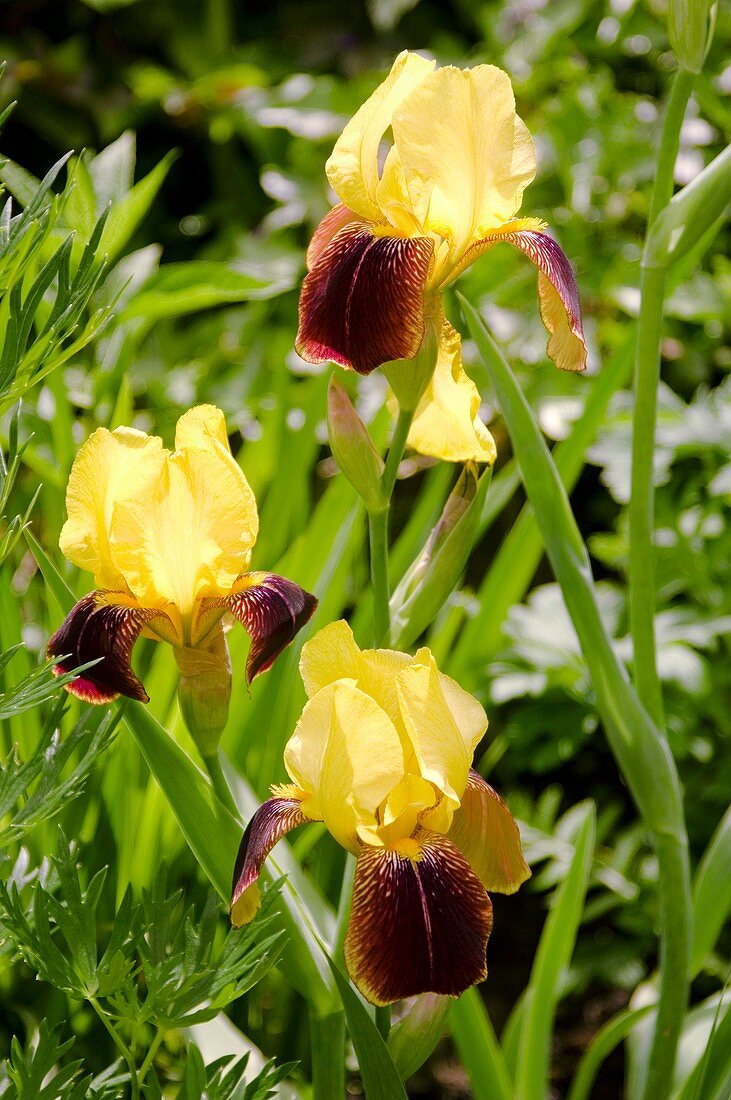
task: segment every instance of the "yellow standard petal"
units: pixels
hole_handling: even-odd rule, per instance
[[[285,766],[290,777],[308,796],[302,800],[302,812],[311,818],[320,818],[337,841],[348,850],[357,852],[359,830],[377,826],[376,811],[404,775],[403,753],[398,733],[389,718],[373,699],[357,688],[352,680],[341,679],[325,687],[308,702],[284,753]]]
[[[491,434],[479,418],[480,396],[477,387],[465,372],[462,364],[460,336],[445,319],[442,324],[437,362],[433,376],[417,408],[408,437],[408,445],[419,453],[448,461],[459,462],[475,461],[492,464],[496,457],[496,447]]]
[[[378,150],[382,137],[390,125],[393,113],[407,95],[434,69],[435,61],[429,61],[414,53],[403,51],[396,59],[388,76],[348,123],[337,142],[326,166],[328,180],[341,201],[353,212],[371,221],[377,222],[384,219],[375,196],[379,181]]]
[[[253,493],[216,429],[216,419],[186,415],[177,441],[186,443],[172,455],[167,451],[163,474],[150,493],[118,501],[114,507],[111,529],[112,557],[134,595],[143,605],[176,609],[184,642],[188,643],[194,605],[203,598],[228,595],[240,574],[247,568],[258,525]]]
[[[307,694],[310,698],[324,687],[341,678],[353,679],[359,688],[372,697],[398,727],[401,725],[395,678],[399,671],[414,661],[408,654],[385,649],[361,651],[354,638],[351,628],[343,619],[326,626],[303,646],[300,661],[300,671]]]
[[[439,671],[429,649],[418,651],[413,665],[398,674],[397,685],[403,720],[415,754],[421,776],[435,785],[456,808],[464,792],[475,747],[487,726],[487,719],[482,708],[475,699]]]
[[[535,176],[536,158],[532,140],[524,123],[515,112],[515,100],[509,76],[497,67],[482,65],[464,71],[448,65],[429,74],[414,87],[393,113],[392,128],[413,210],[424,229],[433,231],[450,240],[450,264],[456,264],[463,253],[487,229],[498,226],[519,210],[524,189]]]
[[[96,586],[103,589],[123,590],[126,586],[124,578],[112,555],[109,539],[114,502],[126,497],[148,498],[163,475],[166,454],[159,439],[130,428],[119,428],[111,431],[101,428],[95,431],[81,448],[72,467],[66,495],[67,519],[60,536],[60,548],[69,561],[93,574]]]

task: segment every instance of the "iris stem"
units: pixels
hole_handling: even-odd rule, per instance
[[[203,755],[202,758],[216,794],[220,802],[238,819],[240,815],[222,768],[218,751],[208,755]]]
[[[388,528],[389,510],[385,509],[377,512],[369,512],[368,517],[371,583],[373,595],[374,642],[376,646],[388,646],[390,642],[390,612],[389,608],[390,592],[388,561]]]
[[[653,469],[665,286],[665,270],[646,266],[643,259],[635,367],[632,454],[631,498],[629,508],[629,602],[634,661],[634,679],[640,699],[658,726],[663,726],[663,708],[661,687],[657,669],[654,627],[655,600],[654,499]],[[646,237],[658,216],[670,201],[673,189],[673,173],[679,145],[679,134],[695,77],[681,68],[675,75],[664,120],[657,162]]]
[[[629,507],[629,603],[634,662],[634,679],[639,699],[661,731],[664,724],[662,692],[658,674],[654,628],[655,604],[654,491],[653,467],[666,271],[648,266],[643,255],[634,383],[631,496]],[[644,1100],[665,1097],[670,1092],[680,1030],[687,1002],[689,982],[687,915],[690,907],[687,856],[683,834],[674,836],[655,832],[655,844],[660,866],[659,887],[660,913],[660,980],[657,1015],[642,1093]],[[680,67],[674,78],[662,128],[646,235],[647,242],[654,222],[670,201],[681,128],[695,76]]]
[[[344,1057],[345,1035],[345,1020],[343,1012],[321,1017],[310,1010],[310,1028],[312,1059],[313,1100],[332,1100],[345,1096],[345,1061]]]
[[[381,509],[368,512],[371,585],[374,604],[374,633],[376,646],[387,646],[391,645],[390,590],[388,555],[388,529],[392,494],[413,418],[413,410],[400,409],[381,479],[382,501]]]

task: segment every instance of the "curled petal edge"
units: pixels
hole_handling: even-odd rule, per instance
[[[275,660],[312,616],[317,606],[317,599],[295,583],[274,573],[264,572],[252,572],[243,575],[238,582],[238,591],[216,602],[215,606],[225,606],[245,628],[251,637],[251,646],[246,668],[246,676],[248,685],[258,675],[270,668]]]
[[[98,590],[87,595],[72,608],[61,626],[48,641],[46,653],[49,658],[60,658],[53,669],[57,675],[63,675],[82,665],[100,658],[99,662],[65,685],[67,692],[88,703],[106,704],[123,695],[141,702],[148,702],[149,698],[141,682],[132,670],[130,660],[133,647],[146,624],[164,613],[154,609],[144,609],[132,603],[125,592]]]
[[[294,792],[294,788],[284,787],[256,810],[245,831],[237,855],[233,875],[230,913],[232,925],[237,928],[250,922],[258,910],[261,902],[258,880],[263,864],[275,844],[292,829],[310,820],[302,811],[300,798]]]
[[[487,232],[482,239],[469,250],[454,277],[480,254],[502,241],[513,244],[527,256],[538,270],[538,294],[541,319],[549,335],[547,354],[558,369],[574,372],[584,371],[587,363],[587,349],[582,323],[580,301],[576,279],[569,260],[555,239],[537,227],[543,224],[535,220],[526,219],[507,224],[500,229]]]
[[[485,949],[492,927],[492,906],[485,889],[458,848],[444,835],[422,829],[409,839],[387,848],[363,845],[357,858],[350,922],[345,942],[345,962],[351,978],[364,996],[374,1004],[383,1005],[410,996],[430,992],[454,997],[486,977]]]

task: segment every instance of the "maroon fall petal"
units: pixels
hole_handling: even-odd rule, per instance
[[[365,375],[388,361],[414,358],[424,336],[423,295],[433,256],[434,242],[428,237],[403,238],[375,235],[359,221],[345,225],[319,253],[317,260],[303,282],[299,308],[299,328],[295,346],[301,356],[312,363],[332,360]]]
[[[411,858],[392,848],[362,847],[357,860],[350,921],[345,943],[345,959],[350,977],[368,1000],[380,1006],[413,995],[429,992],[455,996],[486,977],[485,950],[492,927],[492,906],[487,893],[458,848],[443,835],[424,830],[415,836],[420,850]]]
[[[314,233],[307,250],[306,261],[308,271],[314,267],[325,248],[329,245],[334,237],[345,225],[357,222],[362,226],[366,224],[363,219],[356,215],[341,203],[332,208],[321,220]]]
[[[65,686],[68,692],[88,703],[105,704],[122,695],[147,703],[149,698],[141,682],[132,670],[130,660],[133,647],[145,625],[162,612],[114,602],[116,598],[126,599],[125,593],[96,591],[89,594],[76,604],[46,645],[48,658],[63,657],[56,665],[54,670],[57,675],[65,674],[92,660],[102,659]]]
[[[251,638],[251,646],[246,669],[247,684],[259,674],[267,670],[282,651],[292,640],[313,614],[317,604],[316,598],[293,582],[276,574],[265,572],[252,572],[243,576],[248,582],[248,587],[220,601],[245,627]]]
[[[578,372],[586,368],[587,350],[582,324],[580,302],[576,279],[569,260],[556,240],[547,234],[532,230],[519,230],[502,234],[496,233],[490,237],[494,240],[504,239],[515,245],[531,260],[538,270],[538,290],[541,318],[549,333],[548,354],[558,368]]]
[[[246,829],[237,854],[233,876],[231,906],[231,919],[236,928],[252,920],[259,905],[259,896],[256,884],[264,861],[275,844],[288,832],[308,820],[302,812],[299,800],[293,797],[275,796],[264,803],[256,810]]]

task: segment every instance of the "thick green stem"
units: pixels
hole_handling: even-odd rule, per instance
[[[401,409],[398,417],[381,480],[383,507],[368,513],[371,581],[374,605],[374,633],[376,646],[387,646],[391,644],[390,599],[390,589],[388,559],[388,528],[391,497],[413,417],[413,411]]]
[[[316,1015],[311,1009],[310,1014],[310,1028],[312,1059],[312,1100],[337,1100],[345,1095],[345,1060],[344,1055],[345,1033],[345,1018],[342,1012],[326,1016]]]
[[[629,508],[629,602],[634,664],[634,677],[639,699],[661,731],[664,725],[662,691],[657,669],[654,627],[655,605],[654,497],[653,465],[666,274],[665,269],[649,266],[643,256],[634,389],[631,496]],[[654,839],[659,864],[660,936],[660,982],[657,1017],[642,1095],[645,1100],[667,1097],[671,1086],[678,1039],[687,1001],[689,982],[689,926],[690,901],[687,845],[684,837],[656,831]],[[681,68],[674,78],[663,125],[646,236],[671,199],[680,131],[695,77]]]
[[[390,501],[407,440],[414,414],[413,410],[400,409],[392,440],[386,460],[384,472],[382,476],[382,485],[385,498]]]
[[[389,609],[390,591],[388,569],[388,521],[389,513],[386,509],[376,512],[372,512],[368,514],[371,585],[373,596],[374,641],[376,646],[388,646],[390,642],[390,613]]]
[[[201,756],[219,801],[238,819],[239,812],[230,790],[228,783],[223,772],[218,752],[207,755]]]
[[[647,267],[643,260],[635,369],[633,427],[631,497],[629,511],[630,548],[629,559],[629,597],[631,632],[633,640],[635,681],[640,699],[656,723],[663,727],[663,711],[661,687],[657,671],[654,629],[655,594],[653,462],[665,284],[665,270]],[[664,120],[648,222],[647,233],[672,196],[674,167],[677,156],[680,130],[693,84],[693,75],[681,69],[675,76]]]

